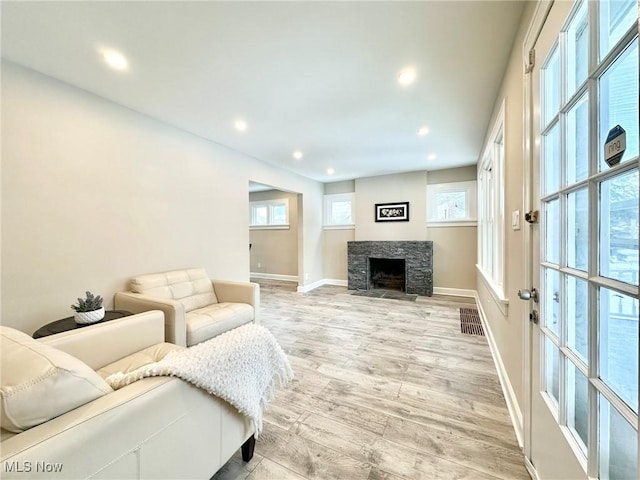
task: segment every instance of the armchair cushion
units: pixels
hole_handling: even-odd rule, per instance
[[[212,338],[225,332],[252,321],[255,314],[254,309],[251,305],[243,303],[216,303],[190,312],[186,314],[187,345],[193,345]]]
[[[185,349],[183,347],[168,343],[162,343],[145,348],[138,352],[134,353],[101,368],[97,372],[101,378],[105,379],[109,376],[117,372],[128,373],[149,364],[157,362],[164,358],[170,352],[176,350]]]
[[[103,379],[86,364],[64,352],[37,341],[20,331],[7,327],[0,326],[0,331],[2,376],[0,388],[1,406],[0,410],[1,428],[13,432],[21,432],[65,413],[113,391]]]
[[[141,275],[133,278],[131,282],[131,291],[142,294],[149,296],[175,300],[184,305],[185,313],[218,302],[211,282],[205,270],[200,268],[180,270],[161,273]]]

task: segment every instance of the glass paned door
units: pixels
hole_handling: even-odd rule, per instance
[[[531,412],[532,450],[541,478],[553,478],[563,472],[577,478],[640,479],[638,463],[639,289],[639,92],[638,5],[635,0],[592,1],[582,0],[569,5],[555,2],[539,38],[541,65],[533,68],[532,95],[539,114],[533,114],[534,145],[532,158],[534,182],[533,204],[540,212],[540,226],[533,234],[534,285],[540,292],[540,322],[533,335],[532,375],[534,387]],[[550,453],[544,447],[545,433],[534,424],[551,419],[580,468],[547,464],[539,457]],[[604,146],[609,130],[619,125],[627,132],[627,149],[620,163],[610,168],[604,160]]]

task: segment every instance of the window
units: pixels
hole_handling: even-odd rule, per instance
[[[251,228],[288,228],[289,224],[289,201],[286,199],[267,200],[250,202],[250,224]]]
[[[325,227],[332,227],[336,228],[343,227],[351,227],[355,224],[354,215],[354,193],[347,193],[345,194],[337,194],[325,195],[324,200],[324,213],[325,217],[324,222]]]
[[[453,183],[433,184],[427,186],[427,226],[435,227],[440,226],[476,226],[476,181],[466,181]]]
[[[504,104],[503,103],[478,169],[479,194],[478,245],[478,266],[481,273],[500,299],[504,299],[503,288],[504,215]]]

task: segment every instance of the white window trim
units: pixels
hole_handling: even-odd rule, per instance
[[[290,229],[290,225],[288,224],[281,224],[277,225],[254,225],[250,226],[250,230],[286,230]]]
[[[452,227],[473,226],[477,226],[477,182],[474,180],[468,181],[435,184],[427,184],[427,191],[426,222],[428,227]],[[467,218],[455,220],[437,220],[435,209],[436,202],[435,199],[438,194],[449,192],[458,192],[461,191],[466,191],[467,211]]]
[[[289,216],[289,198],[280,198],[282,199],[264,200],[259,200],[250,202],[249,215],[250,230],[290,229]],[[253,211],[254,207],[263,206],[271,207],[277,205],[285,205],[286,214],[285,223],[273,224],[269,223],[264,225],[253,224]],[[268,220],[270,223],[270,208],[268,208]]]
[[[346,229],[344,230],[355,229],[355,193],[343,193],[341,194],[328,194],[324,196],[324,212],[323,216],[324,220],[323,228],[327,230],[339,230]],[[348,201],[351,203],[351,215],[352,223],[348,224],[336,224],[330,223],[330,208],[332,202],[337,201]]]
[[[430,222],[432,221],[427,222],[427,227],[434,228],[460,227],[477,227],[477,221],[459,220],[461,221],[456,221]]]
[[[324,225],[323,228],[325,230],[354,230],[356,225],[352,224],[346,224],[344,225]]]
[[[489,288],[495,300],[501,305],[507,307],[508,299],[504,293],[505,277],[506,273],[505,262],[505,169],[506,141],[507,137],[505,115],[505,100],[503,99],[490,135],[483,151],[482,159],[478,164],[478,178],[479,182],[478,195],[479,214],[477,268],[485,283]],[[492,243],[488,246],[483,243],[485,228],[483,219],[484,211],[484,202],[482,177],[488,163],[491,163],[491,170],[494,182]],[[491,275],[483,263],[485,248],[492,248],[492,270],[498,270]],[[494,155],[496,146],[502,142],[502,155]]]

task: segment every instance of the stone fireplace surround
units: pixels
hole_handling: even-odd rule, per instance
[[[370,290],[369,258],[404,259],[406,279],[405,283],[406,293],[429,296],[433,295],[433,241],[348,241],[348,288],[354,290]]]

